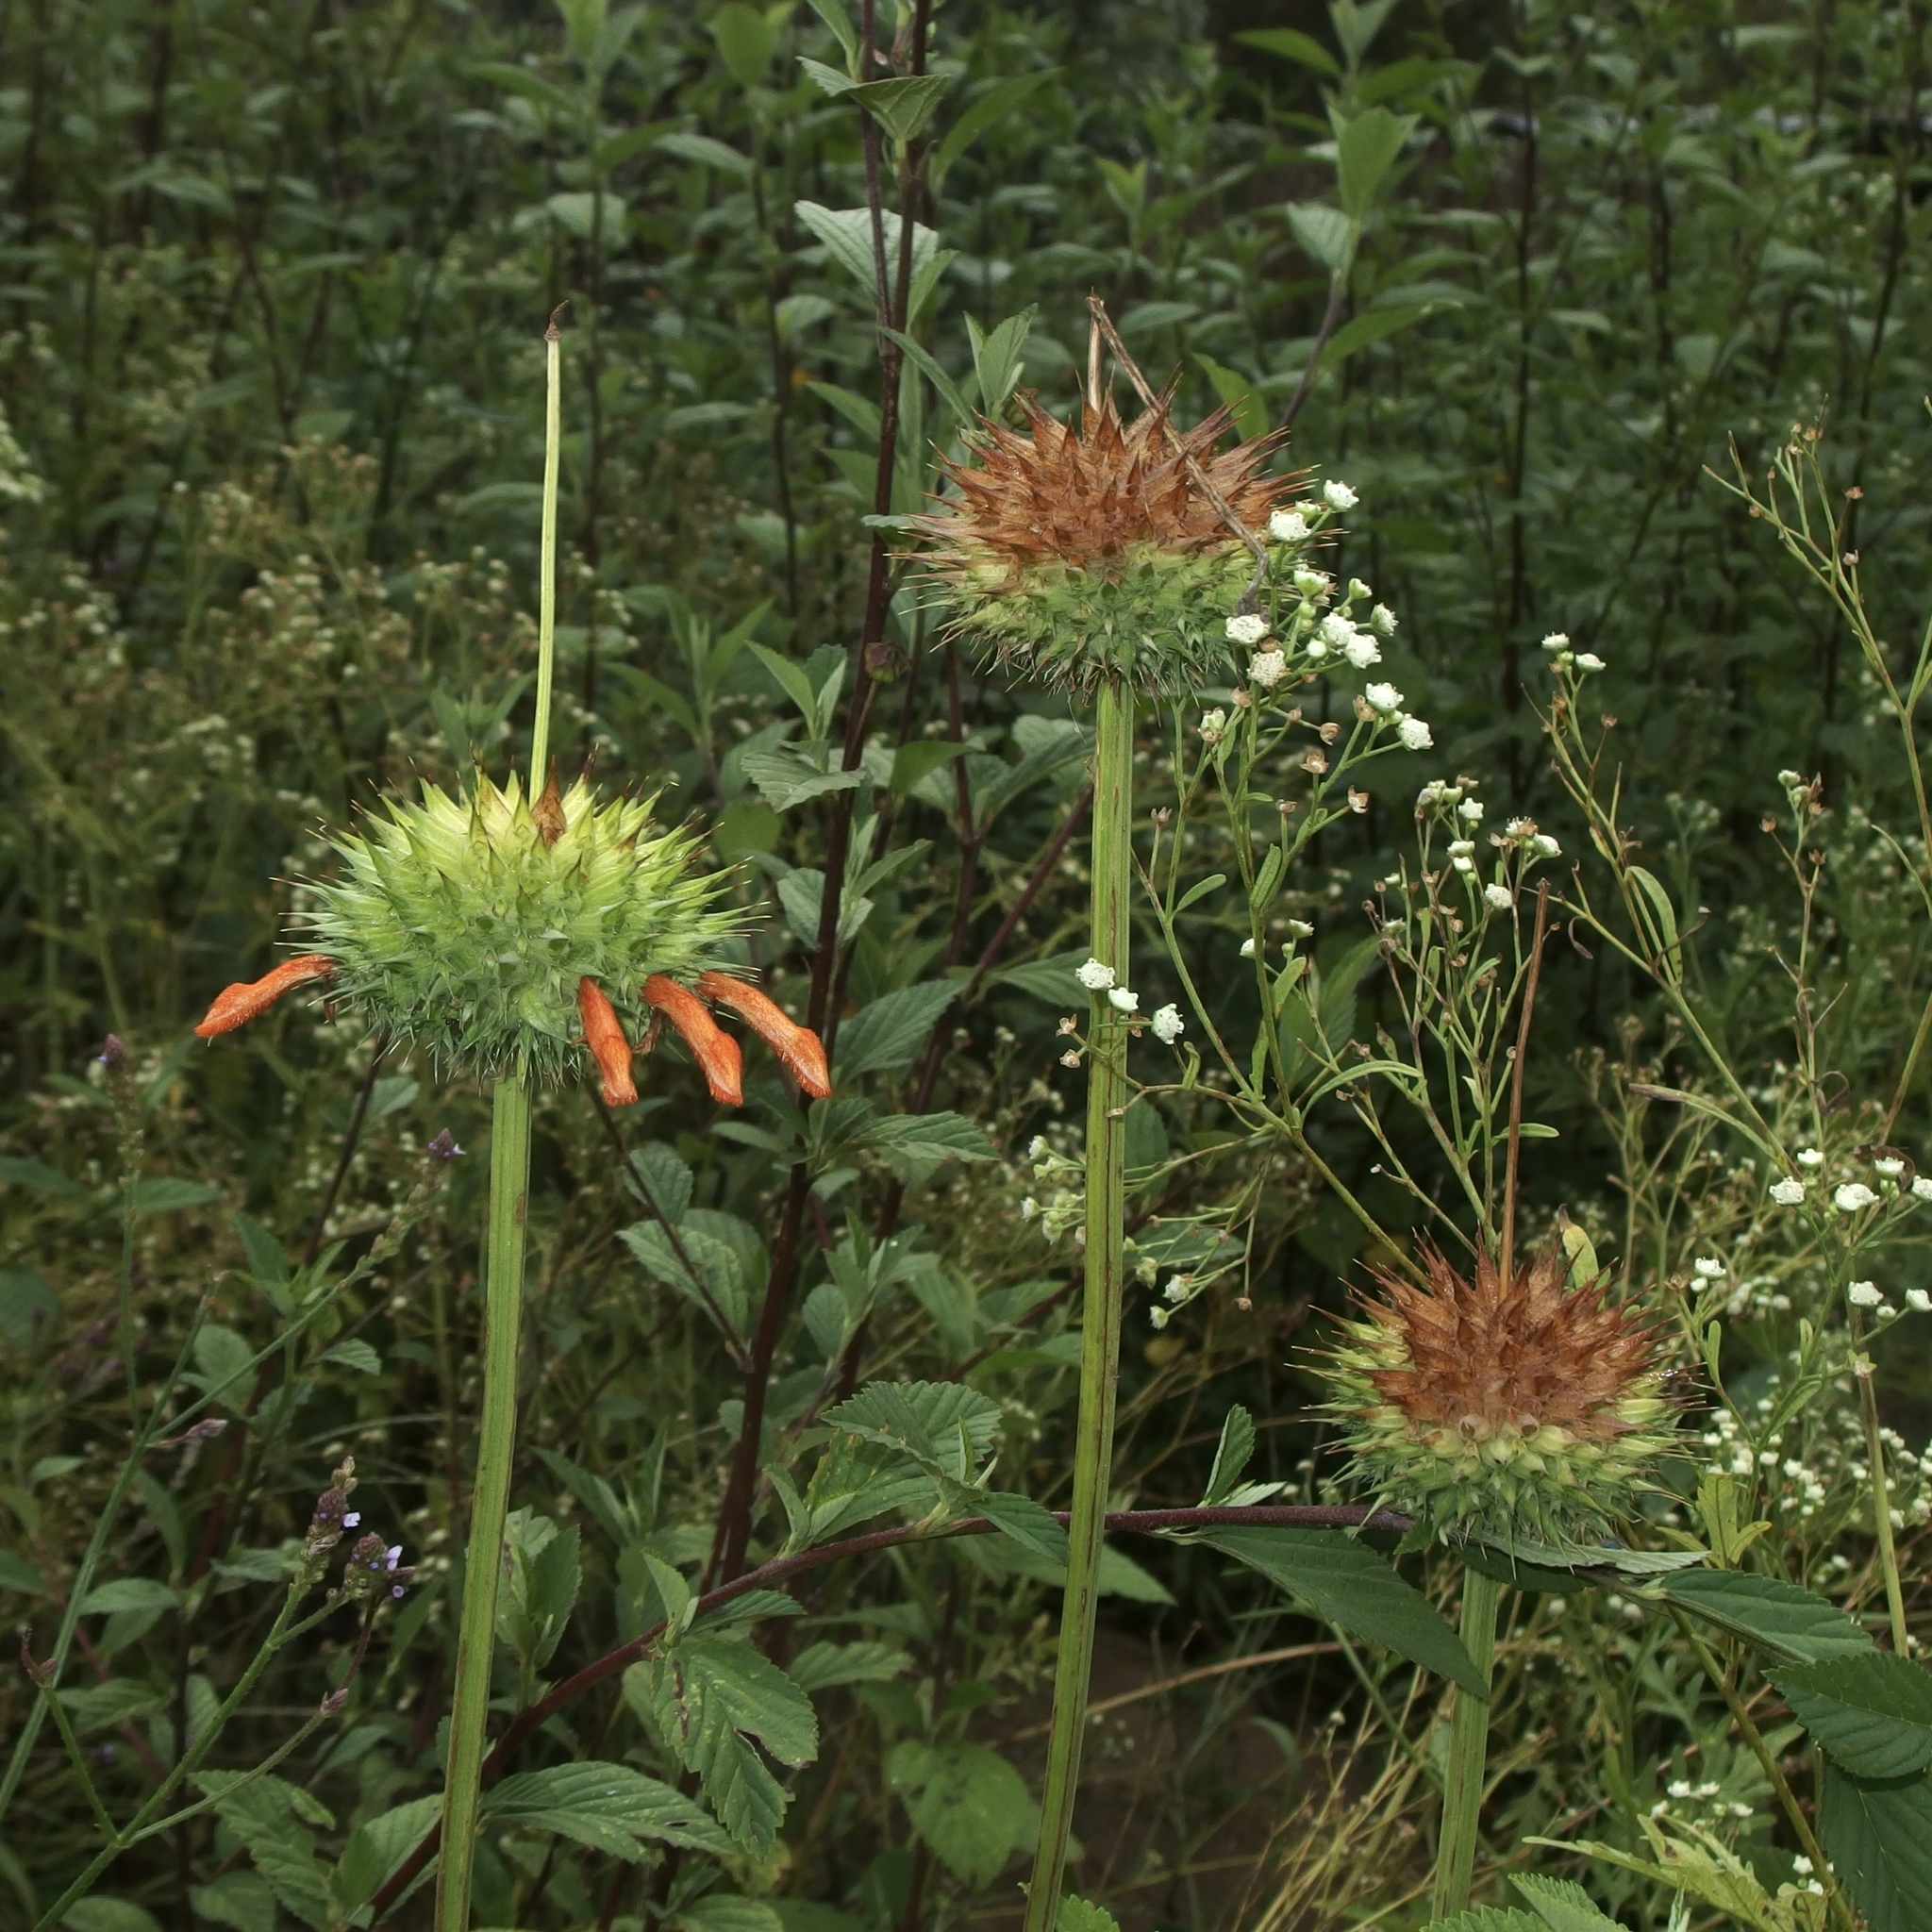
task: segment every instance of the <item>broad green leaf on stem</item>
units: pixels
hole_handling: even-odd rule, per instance
[[[973,358],[981,410],[989,417],[996,417],[1017,385],[1024,369],[1021,353],[1038,312],[1037,304],[1003,320],[989,333],[983,333],[971,314],[965,318]]]
[[[728,1852],[732,1843],[696,1800],[623,1764],[586,1760],[505,1777],[483,1796],[485,1817],[495,1826],[514,1824],[557,1833],[617,1857],[638,1863],[644,1856],[641,1839],[714,1854]]]
[[[912,1662],[907,1653],[880,1642],[867,1641],[842,1644],[826,1641],[812,1643],[791,1659],[789,1670],[793,1681],[808,1693],[854,1683],[888,1681],[902,1674]]]
[[[1088,958],[1091,950],[1084,947],[1024,962],[1002,970],[992,976],[995,985],[1009,986],[1066,1011],[1087,1005],[1091,996],[1074,976],[1077,968]]]
[[[788,746],[746,756],[741,762],[744,773],[772,809],[781,813],[829,792],[856,789],[865,780],[862,767],[832,770],[823,767],[798,747]]]
[[[958,984],[948,981],[930,981],[889,992],[864,1006],[841,1025],[834,1071],[841,1080],[860,1074],[908,1065],[924,1048],[937,1021],[959,995]]]
[[[1893,1779],[1918,1773],[1932,1761],[1932,1677],[1923,1666],[1898,1655],[1875,1649],[1811,1665],[1773,1667],[1771,1678],[1797,1719],[1840,1769],[1864,1779]]]
[[[330,1923],[331,1911],[328,1876],[318,1857],[311,1825],[331,1825],[331,1815],[305,1791],[274,1775],[251,1776],[242,1772],[206,1772],[194,1780],[213,1800],[216,1813],[245,1847],[257,1870],[267,1882],[284,1909],[319,1932]]]
[[[1484,1698],[1488,1689],[1456,1632],[1424,1595],[1402,1579],[1388,1562],[1367,1545],[1337,1529],[1254,1528],[1213,1529],[1203,1534],[1202,1541],[1234,1557],[1303,1600],[1318,1617],[1380,1644]]]
[[[900,142],[911,141],[922,130],[953,83],[951,75],[902,75],[858,84],[847,83],[840,92],[841,97],[864,108]]]
[[[1638,1822],[1653,1852],[1653,1858],[1595,1840],[1563,1840],[1532,1837],[1524,1841],[1574,1856],[1580,1854],[1642,1876],[1672,1890],[1684,1892],[1757,1932],[1789,1932],[1790,1920],[1781,1913],[1752,1868],[1721,1841],[1700,1831],[1689,1837],[1665,1832],[1656,1822],[1641,1817]]]
[[[660,135],[655,144],[659,150],[698,166],[709,168],[739,181],[748,181],[754,172],[750,158],[725,142],[709,136],[680,130]]]
[[[732,1892],[706,1892],[668,1916],[663,1923],[675,1932],[787,1932],[774,1902]]]
[[[1330,52],[1308,35],[1291,28],[1263,28],[1241,31],[1234,37],[1238,42],[1300,64],[1326,76],[1339,79],[1341,75],[1341,66]]]
[[[1932,1782],[1924,1772],[1904,1779],[1865,1780],[1825,1764],[1819,1805],[1818,1831],[1823,1849],[1872,1932],[1922,1932],[1932,1924]]]
[[[865,208],[834,210],[806,199],[793,204],[798,219],[825,248],[830,256],[858,279],[871,297],[876,293],[877,284],[872,213]],[[923,225],[914,225],[911,263],[915,282],[934,264],[940,253],[938,232]],[[888,282],[895,275],[900,242],[900,217],[887,209],[881,218]]]
[[[1532,1914],[1514,1907],[1472,1907],[1448,1919],[1431,1921],[1424,1932],[1546,1932],[1543,1922]]]
[[[931,1509],[936,1499],[933,1485],[925,1474],[893,1452],[846,1433],[836,1433],[821,1457],[800,1505],[803,1523],[794,1517],[791,1547],[812,1547],[883,1513],[903,1508]]]
[[[832,31],[846,58],[849,66],[857,68],[858,56],[858,43],[857,35],[845,8],[844,0],[808,0],[812,9]]]
[[[1428,304],[1412,304],[1373,311],[1355,317],[1336,329],[1324,349],[1324,367],[1333,368],[1352,354],[1400,332],[1424,318],[1431,311]]]
[[[942,1110],[932,1113],[880,1116],[867,1129],[858,1144],[874,1153],[895,1176],[909,1185],[925,1180],[938,1166],[950,1159],[973,1162],[996,1158],[996,1150],[978,1126],[955,1111]]]
[[[824,1421],[830,1426],[888,1450],[907,1454],[939,1468],[953,1480],[965,1483],[991,1448],[1000,1431],[1000,1407],[984,1395],[957,1382],[873,1382],[826,1413]]]
[[[29,1158],[0,1156],[0,1184],[15,1186],[65,1198],[90,1198],[92,1191],[48,1164]]]
[[[776,47],[777,28],[772,20],[741,0],[730,0],[710,19],[710,30],[725,66],[740,86],[749,89],[764,79]]]
[[[1364,220],[1374,206],[1378,191],[1417,123],[1417,116],[1398,116],[1382,107],[1372,107],[1357,114],[1339,129],[1337,137],[1338,194],[1343,213],[1355,224]]]
[[[130,1901],[95,1894],[76,1901],[62,1916],[61,1924],[75,1932],[161,1932],[155,1918],[142,1907]]]
[[[1059,75],[1059,68],[1044,68],[1000,82],[960,112],[932,151],[926,167],[931,187],[936,194],[951,166],[982,133],[1019,106],[1038,89]]]
[[[1062,1895],[1056,1916],[1056,1932],[1120,1932],[1118,1923],[1105,1907],[1070,1892]]]
[[[234,1928],[234,1932],[276,1932],[276,1904],[273,1890],[262,1877],[252,1870],[238,1869],[224,1873],[208,1884],[191,1887],[188,1898],[195,1919]]]
[[[746,1644],[719,1637],[691,1637],[665,1656],[650,1656],[625,1673],[625,1695],[689,1771],[695,1773],[718,1820],[741,1848],[760,1855],[774,1842],[790,1796],[768,1768],[758,1747],[782,1765],[799,1767],[816,1757],[819,1731],[809,1700],[784,1672]]]
[[[1290,203],[1283,211],[1297,243],[1312,259],[1334,275],[1345,274],[1353,258],[1357,238],[1357,226],[1341,210],[1324,204],[1310,203]]]
[[[441,1816],[441,1793],[409,1801],[362,1823],[351,1836],[328,1880],[329,1890],[343,1915],[353,1915],[373,1897]]]
[[[913,741],[898,747],[893,756],[891,772],[890,788],[892,797],[902,799],[930,774],[964,754],[969,747],[959,741]]]
[[[150,1177],[137,1182],[132,1191],[131,1202],[132,1211],[139,1214],[178,1211],[207,1205],[220,1198],[220,1190],[185,1179],[171,1177]]]
[[[1581,1887],[1571,1881],[1530,1874],[1511,1874],[1511,1882],[1550,1932],[1620,1932],[1618,1922],[1603,1913]]]
[[[82,1615],[152,1609],[170,1610],[179,1607],[175,1593],[163,1583],[146,1578],[123,1578],[105,1583],[92,1589],[79,1607]]]
[[[1244,440],[1254,440],[1265,434],[1270,425],[1269,412],[1252,379],[1241,373],[1219,362],[1203,351],[1194,350],[1194,358],[1208,377],[1220,402],[1231,410],[1238,433]]]
[[[1682,962],[1675,912],[1666,888],[1650,873],[1641,867],[1631,866],[1628,874],[1641,894],[1646,944],[1656,959],[1657,970],[1667,984],[1674,986],[1682,979]]]
[[[901,1798],[913,1829],[946,1868],[964,1884],[975,1890],[992,1883],[1013,1852],[1029,1844],[1038,1828],[1037,1807],[1021,1774],[999,1755],[984,1747],[960,1740],[938,1745],[908,1739],[894,1746],[888,1762],[888,1778]]]
[[[1236,1404],[1227,1411],[1206,1489],[1201,1499],[1202,1507],[1223,1506],[1240,1484],[1240,1479],[1253,1455],[1257,1438],[1252,1419],[1244,1407]]]
[[[142,1718],[160,1708],[165,1701],[162,1693],[144,1682],[129,1678],[112,1678],[79,1689],[63,1689],[57,1693],[70,1713],[75,1731],[82,1737]]]
[[[1870,1635],[1849,1616],[1822,1598],[1783,1580],[1737,1571],[1690,1570],[1658,1585],[1657,1594],[1728,1633],[1747,1640],[1793,1664],[1813,1664],[1869,1652],[1875,1647]]]
[[[744,1272],[735,1252],[723,1241],[696,1227],[679,1228],[677,1248],[656,1221],[643,1221],[623,1230],[621,1238],[652,1278],[680,1293],[717,1321],[722,1321],[734,1340],[744,1340],[749,1307]]]

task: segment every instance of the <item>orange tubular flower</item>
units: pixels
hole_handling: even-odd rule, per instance
[[[632,1075],[633,1051],[610,1001],[593,980],[587,976],[580,978],[576,996],[585,1040],[602,1073],[602,1098],[610,1107],[625,1107],[636,1104],[639,1098]]]
[[[646,1004],[665,1015],[686,1042],[706,1077],[712,1099],[733,1106],[741,1105],[741,1058],[737,1045],[719,1029],[707,1009],[695,994],[664,974],[654,974],[645,980],[641,991]]]
[[[335,970],[334,961],[318,954],[291,958],[256,981],[231,984],[219,994],[195,1030],[198,1037],[209,1038],[233,1030],[265,1011],[291,989],[307,981],[328,978]]]
[[[816,1034],[795,1023],[758,988],[717,972],[705,972],[696,978],[697,991],[717,1004],[733,1008],[769,1044],[807,1094],[817,1099],[830,1096],[831,1089],[824,1047]]]

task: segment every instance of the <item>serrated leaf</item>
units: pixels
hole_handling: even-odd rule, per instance
[[[1894,1653],[1874,1650],[1816,1664],[1773,1668],[1771,1678],[1797,1719],[1840,1769],[1863,1779],[1894,1779],[1922,1771],[1932,1761],[1932,1677],[1924,1667]]]
[[[131,1678],[112,1678],[85,1688],[60,1690],[58,1695],[71,1714],[75,1734],[83,1737],[147,1716],[164,1705],[164,1694],[147,1684]]]
[[[382,1357],[373,1345],[358,1339],[350,1339],[336,1343],[327,1349],[320,1358],[325,1363],[343,1367],[364,1374],[378,1375],[382,1373]]]
[[[149,1578],[123,1578],[105,1583],[92,1589],[80,1606],[80,1614],[87,1615],[148,1609],[170,1610],[177,1607],[178,1602],[175,1592],[163,1583]]]
[[[875,1155],[897,1178],[912,1186],[924,1180],[945,1160],[979,1161],[996,1158],[997,1151],[977,1125],[953,1110],[942,1110],[927,1113],[879,1116],[868,1124],[858,1144]]]
[[[1061,1897],[1055,1920],[1056,1932],[1120,1932],[1119,1924],[1104,1907],[1072,1893],[1066,1893]]]
[[[89,1189],[47,1163],[23,1157],[0,1156],[0,1184],[8,1184],[67,1198],[88,1198],[91,1192]]]
[[[676,1932],[785,1932],[784,1924],[773,1901],[733,1893],[707,1892],[681,1907],[663,1922]]]
[[[315,1839],[302,1821],[304,1814],[321,1809],[309,1796],[275,1775],[251,1776],[240,1772],[206,1772],[194,1780],[215,1801],[213,1809],[245,1847],[257,1870],[267,1882],[283,1908],[319,1932],[328,1924],[331,1914],[327,1875],[316,1855]]]
[[[133,1213],[142,1214],[182,1210],[206,1205],[220,1198],[220,1190],[185,1179],[170,1177],[151,1177],[138,1182],[132,1191],[131,1206]]]
[[[1256,1434],[1251,1417],[1243,1407],[1235,1404],[1227,1412],[1202,1503],[1203,1507],[1218,1506],[1233,1491],[1252,1457],[1256,1441]]]
[[[989,1885],[999,1874],[1011,1853],[1025,1846],[1037,1829],[1037,1809],[1023,1777],[995,1752],[962,1740],[937,1745],[908,1739],[894,1747],[888,1761],[888,1779],[900,1795],[914,1830],[953,1874],[973,1889]]]
[[[441,1793],[411,1801],[363,1822],[351,1836],[329,1879],[330,1893],[346,1914],[352,1914],[372,1898],[437,1820],[441,1810]]]
[[[60,1924],[75,1932],[161,1932],[158,1923],[143,1907],[132,1902],[95,1894],[76,1901],[65,1911]]]
[[[265,1880],[253,1871],[236,1870],[223,1874],[209,1885],[191,1887],[189,1895],[191,1907],[196,1919],[231,1927],[234,1932],[275,1932],[276,1906],[274,1892]]]
[[[1747,1572],[1707,1570],[1690,1570],[1659,1584],[1657,1594],[1726,1631],[1753,1641],[1791,1664],[1819,1663],[1869,1652],[1875,1647],[1869,1633],[1842,1611],[1811,1592],[1784,1581]]]
[[[1617,1922],[1602,1912],[1581,1887],[1571,1881],[1536,1874],[1511,1874],[1511,1881],[1550,1932],[1623,1932]]]
[[[484,1813],[493,1825],[512,1824],[553,1832],[634,1863],[644,1856],[640,1840],[646,1840],[700,1851],[729,1852],[730,1840],[694,1799],[625,1765],[585,1760],[506,1777],[484,1794]]]
[[[1252,1568],[1303,1600],[1321,1618],[1378,1643],[1487,1699],[1488,1688],[1456,1632],[1429,1602],[1369,1546],[1335,1529],[1254,1528],[1212,1529],[1201,1540]]]
[[[1923,1773],[1909,1778],[1877,1781],[1858,1779],[1826,1762],[1820,1798],[1818,1830],[1824,1851],[1872,1932],[1924,1932],[1932,1924],[1932,1779]]]
[[[1448,1919],[1431,1921],[1424,1932],[1545,1932],[1543,1922],[1539,1918],[1518,1908],[1483,1907],[1467,1909]]]
[[[936,1022],[958,995],[959,986],[952,981],[932,981],[893,991],[866,1005],[842,1024],[839,1035],[836,1071],[841,1080],[864,1073],[906,1065],[924,1048]]]
[[[823,1641],[809,1645],[791,1659],[789,1669],[793,1681],[808,1693],[854,1683],[888,1681],[900,1675],[909,1667],[910,1659],[906,1653],[880,1642],[863,1641],[843,1644]]]
[[[810,1702],[784,1672],[747,1645],[701,1635],[684,1641],[665,1655],[649,1656],[625,1673],[625,1689],[634,1707],[650,1721],[688,1771],[695,1772],[718,1820],[740,1847],[760,1855],[774,1842],[790,1796],[766,1765],[758,1747],[782,1764],[797,1768],[817,1756],[817,1724]]]
[[[921,1382],[870,1384],[824,1415],[826,1424],[881,1447],[934,1465],[956,1481],[966,1482],[991,1449],[1000,1430],[1001,1412],[996,1402],[958,1383]]]

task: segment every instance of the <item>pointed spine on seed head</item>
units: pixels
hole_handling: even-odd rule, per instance
[[[547,847],[554,847],[567,829],[567,819],[558,783],[556,760],[552,759],[550,766],[546,785],[530,808],[531,821]]]
[[[735,1042],[719,1029],[708,1011],[694,993],[661,974],[646,978],[640,992],[645,1003],[665,1016],[687,1044],[706,1079],[712,1099],[733,1107],[742,1104],[741,1054]]]
[[[795,1078],[802,1091],[813,1098],[829,1098],[831,1087],[824,1047],[816,1033],[796,1024],[759,989],[713,970],[698,975],[696,991],[717,1004],[732,1008],[762,1038]]]
[[[231,1031],[264,1012],[292,988],[306,982],[328,978],[335,971],[334,961],[321,955],[306,955],[285,961],[257,981],[228,985],[216,998],[194,1030],[200,1038],[210,1038]]]
[[[611,1003],[592,979],[584,976],[578,983],[577,999],[585,1041],[597,1062],[602,1077],[602,1098],[612,1108],[634,1105],[639,1098],[632,1074],[632,1049]]]

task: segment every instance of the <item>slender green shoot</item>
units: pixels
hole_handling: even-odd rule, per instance
[[[1468,1907],[1485,1776],[1491,1705],[1458,1687],[1451,1690],[1451,1731],[1445,1773],[1443,1804],[1431,1916],[1438,1921],[1455,1917]],[[1466,1650],[1486,1685],[1491,1683],[1501,1584],[1482,1572],[1464,1566],[1460,1634]]]

